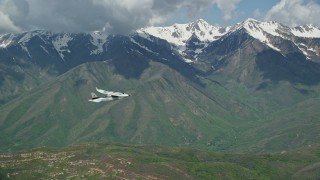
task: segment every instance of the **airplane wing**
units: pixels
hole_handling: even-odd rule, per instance
[[[121,98],[129,96],[129,95],[124,93],[111,91],[107,91],[102,89],[98,89],[96,86],[96,90],[100,93],[104,94],[111,97],[117,98]]]
[[[114,99],[112,97],[109,97],[105,98],[100,98],[94,99],[90,99],[87,101],[98,103],[105,101],[111,101]]]
[[[103,101],[100,99],[91,99],[87,101],[98,103]]]
[[[114,92],[110,95],[113,97],[117,97],[121,98],[122,97],[126,97],[130,95],[124,93],[118,92]]]
[[[112,93],[115,93],[112,91],[107,91],[102,89],[98,89],[96,86],[96,89],[99,93],[104,94],[111,96]]]

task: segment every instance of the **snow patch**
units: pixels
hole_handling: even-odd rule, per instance
[[[0,48],[6,48],[11,45],[11,44],[13,41],[14,35],[10,34],[8,38],[5,37],[8,35],[2,35],[0,36],[0,40],[1,44],[0,42]]]
[[[262,30],[269,34],[274,35],[272,36],[277,36],[282,37],[281,33],[280,35],[279,33],[279,29],[280,25],[276,22],[270,21],[272,22],[261,22],[259,25]]]
[[[312,25],[305,25],[307,26],[302,26],[296,27],[291,29],[292,34],[293,34],[298,37],[313,38],[320,38],[320,28],[318,27],[316,27]]]
[[[193,63],[194,61],[190,59],[186,58],[183,58],[183,60],[187,63]]]
[[[140,44],[132,38],[129,39],[133,42],[133,43],[137,45],[141,48],[144,49],[149,52],[155,54],[159,54],[155,52],[154,52],[147,47]]]
[[[137,31],[137,32],[139,36],[152,42],[152,40],[149,34],[147,34],[147,33],[140,30]]]
[[[106,42],[108,37],[108,35],[98,31],[96,31],[90,34],[91,35],[91,39],[90,41],[93,45],[97,47],[96,49],[90,52],[90,55],[95,55],[100,54],[104,51],[103,46]]]
[[[49,56],[49,53],[44,46],[40,45],[40,46]]]
[[[197,54],[201,54],[203,51],[203,49],[196,49],[195,52]]]
[[[27,53],[30,58],[32,58],[32,57],[29,52],[27,48],[28,47],[26,47],[23,45],[21,45],[21,48]]]
[[[68,34],[64,34],[62,35],[57,37],[52,41],[53,45],[58,53],[59,53],[60,57],[64,60],[64,54],[62,53],[66,52],[70,53],[70,50],[68,48],[68,42],[70,42],[73,38]]]
[[[22,38],[20,38],[18,42],[19,44],[23,44],[23,45],[29,41],[32,37],[32,33],[30,32],[26,33],[25,34]]]

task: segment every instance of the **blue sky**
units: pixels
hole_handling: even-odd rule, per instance
[[[320,0],[240,0],[236,5],[236,9],[231,13],[232,17],[229,19],[224,19],[224,14],[223,10],[219,9],[216,4],[211,5],[210,8],[198,13],[193,16],[188,16],[186,12],[189,9],[185,8],[182,8],[176,11],[174,15],[166,22],[166,25],[173,24],[174,22],[179,23],[187,23],[195,20],[200,18],[206,20],[210,24],[214,25],[227,26],[243,21],[249,18],[253,18],[261,21],[265,21],[272,20],[279,21],[290,26],[302,25],[307,24],[313,24],[320,25],[319,14],[320,16]],[[303,9],[312,13],[299,14],[299,9]],[[272,8],[277,9],[276,7],[282,6],[278,11],[272,11],[271,13]],[[287,19],[285,17],[281,17],[285,12]],[[305,15],[309,18],[304,18]],[[291,16],[291,22],[289,20]]]
[[[267,21],[274,20],[290,26],[295,26],[309,24],[314,24],[320,27],[320,0],[0,0],[0,33],[16,33],[38,29],[63,32],[80,32],[103,31],[110,33],[119,33],[123,34],[132,32],[137,29],[149,26],[158,26],[171,25],[175,23],[188,23],[201,18],[213,25],[228,26],[243,21],[248,18],[254,18],[261,21]]]
[[[213,5],[208,9],[202,12],[200,12],[194,16],[193,17],[189,17],[186,12],[188,8],[183,8],[178,10],[173,17],[165,24],[173,24],[174,22],[179,23],[187,23],[191,21],[193,21],[200,18],[205,20],[209,23],[214,25],[215,24],[223,26],[227,26],[230,25],[240,22],[248,18],[256,18],[254,12],[258,10],[262,13],[264,12],[265,13],[273,7],[280,0],[243,0],[241,1],[240,1],[237,8],[234,13],[234,17],[230,19],[226,20],[223,19],[223,12],[215,5]]]

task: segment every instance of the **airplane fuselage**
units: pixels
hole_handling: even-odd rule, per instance
[[[97,91],[102,94],[105,94],[105,97],[99,97],[94,93],[92,92],[91,94],[92,98],[88,100],[92,102],[96,102],[109,101],[118,99],[122,99],[122,98],[130,96],[129,94],[122,93],[120,92],[108,91],[101,89],[96,88]]]

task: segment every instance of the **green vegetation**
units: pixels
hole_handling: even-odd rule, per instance
[[[81,142],[90,142],[95,141],[146,144],[183,145],[187,146],[194,145],[204,145],[212,138],[222,136],[229,137],[228,132],[233,127],[221,117],[229,113],[198,90],[186,79],[177,72],[159,63],[150,62],[150,68],[145,70],[139,79],[127,79],[120,75],[115,73],[113,68],[110,64],[103,62],[95,62],[82,65],[60,76],[54,81],[45,85],[24,97],[1,108],[0,121],[1,137],[12,137],[6,140],[0,139],[1,151],[13,151],[46,145],[53,146],[61,146]],[[88,102],[91,91],[95,91],[95,87],[126,92],[133,96],[120,100],[97,104]],[[20,142],[14,146],[7,141]]]
[[[231,75],[224,71],[224,73],[214,73],[205,77],[199,77],[203,86],[189,80],[174,70],[165,65],[151,61],[148,68],[143,71],[139,78],[127,78],[117,73],[111,62],[97,62],[84,64],[77,67],[60,76],[56,79],[41,86],[34,91],[23,96],[0,108],[0,152],[11,152],[43,146],[51,146],[55,147],[84,142],[95,142],[137,144],[156,144],[174,146],[196,147],[206,149],[233,152],[280,152],[286,150],[290,150],[318,142],[320,138],[317,134],[320,130],[317,107],[319,107],[319,86],[306,86],[302,84],[280,83],[250,77],[248,81],[243,77],[241,81],[233,80]],[[126,92],[133,96],[120,100],[97,104],[89,102],[90,92],[95,91],[95,87]]]
[[[152,178],[165,179],[268,179],[316,179],[320,177],[319,171],[319,164],[320,160],[319,153],[320,146],[316,146],[302,149],[296,151],[271,154],[257,154],[253,155],[220,153],[194,149],[173,147],[155,146],[116,145],[96,144],[88,144],[86,145],[79,145],[56,149],[48,148],[40,148],[25,152],[21,152],[14,154],[0,154],[0,162],[2,169],[0,169],[0,174],[2,178],[23,179],[47,179],[56,178],[60,179],[75,178],[75,179],[82,178],[88,179],[105,178],[116,179],[120,178],[139,179],[148,179]]]

